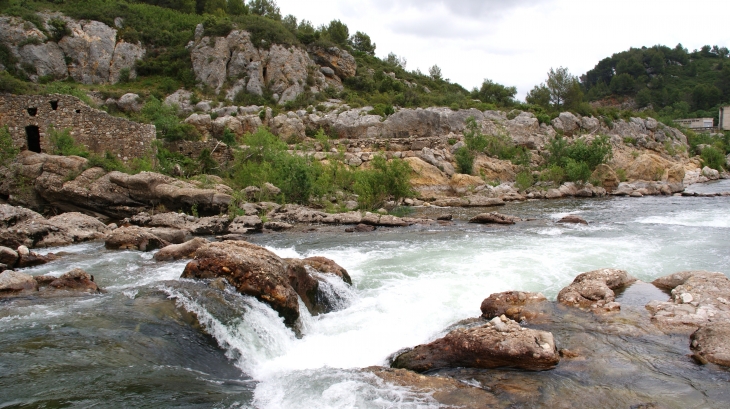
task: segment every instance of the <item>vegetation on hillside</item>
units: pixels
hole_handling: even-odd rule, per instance
[[[673,48],[659,45],[652,47],[633,48],[613,55],[600,61],[594,68],[580,78],[587,98],[592,101],[613,97],[630,97],[635,99],[637,105],[641,108],[651,107],[662,117],[672,119],[702,117],[713,117],[717,121],[719,106],[730,103],[730,53],[726,47],[704,45],[700,50],[689,51],[680,44]]]

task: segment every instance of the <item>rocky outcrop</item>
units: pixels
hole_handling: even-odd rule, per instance
[[[593,312],[608,312],[620,310],[620,304],[615,301],[615,295],[614,290],[623,288],[636,281],[634,277],[630,276],[626,271],[614,269],[601,269],[578,275],[570,285],[562,289],[558,295],[557,299],[559,303],[567,306],[589,310]]]
[[[506,367],[530,370],[547,370],[556,366],[560,360],[553,336],[550,332],[522,328],[517,322],[507,319],[494,318],[488,325],[476,328],[454,330],[444,337],[426,345],[421,345],[396,357],[392,365],[395,368],[409,369],[418,372],[425,372],[433,369],[461,367],[472,368],[491,368]]]
[[[665,332],[690,333],[712,322],[730,322],[730,280],[723,274],[718,272],[696,271],[684,271],[660,278],[654,281],[654,285],[671,293],[671,298],[667,301],[654,301],[646,306],[652,316],[652,322]]]
[[[567,215],[558,220],[558,223],[577,224],[583,224],[587,225],[588,223],[586,220],[579,216],[575,215]]]
[[[314,315],[331,312],[336,309],[339,301],[336,294],[330,294],[321,290],[320,286],[324,285],[325,279],[324,274],[336,276],[351,285],[351,280],[346,270],[331,260],[321,257],[315,257],[306,259],[284,259],[288,266],[287,271],[288,281],[302,300],[309,311]]]
[[[110,229],[97,219],[80,213],[67,213],[47,219],[41,215],[31,210],[4,204],[0,204],[0,245],[15,248],[22,245],[30,248],[60,246],[83,242],[103,239]]]
[[[548,301],[544,295],[540,293],[536,293],[516,291],[510,291],[506,292],[492,294],[481,303],[482,318],[490,320],[503,315],[512,320],[520,322],[526,320],[531,321],[540,316],[546,314],[546,305]]]
[[[188,263],[181,278],[212,279],[222,277],[242,294],[253,296],[272,307],[282,317],[287,325],[293,326],[299,317],[299,296],[313,314],[327,311],[326,298],[319,290],[319,279],[308,268],[317,269],[319,264],[319,273],[330,273],[341,268],[331,261],[314,263],[297,260],[284,260],[264,248],[243,241],[227,241],[207,244],[196,251],[194,260]]]
[[[200,189],[198,185],[153,172],[144,172],[134,175],[130,175],[115,171],[109,172],[97,167],[87,169],[88,163],[86,159],[73,156],[65,157],[22,151],[13,165],[14,175],[0,182],[0,193],[10,197],[10,201],[18,203],[38,210],[49,207],[68,212],[77,211],[117,219],[122,219],[161,205],[171,210],[190,210],[194,205],[201,214],[218,214],[226,212],[231,201],[230,188],[221,184],[209,189]],[[30,180],[33,188],[29,193],[21,180]]]
[[[50,19],[59,19],[64,21],[71,34],[63,36],[57,43],[48,38],[45,34],[31,23],[16,17],[0,17],[0,32],[7,33],[0,36],[0,40],[18,60],[18,68],[34,67],[32,72],[26,72],[34,82],[43,77],[50,77],[56,80],[71,76],[75,81],[86,84],[94,84],[115,83],[119,81],[123,71],[127,70],[129,78],[136,78],[135,63],[144,57],[146,50],[139,44],[132,44],[117,38],[117,30],[99,21],[75,20],[56,13],[39,13],[38,15],[44,23],[43,29],[48,30]]]
[[[317,62],[333,69],[333,74],[327,78],[305,50],[297,47],[269,44],[265,47],[252,44],[250,33],[240,30],[233,30],[225,37],[215,37],[203,36],[202,26],[198,27],[195,40],[190,46],[193,70],[198,81],[220,92],[227,82],[234,83],[226,95],[231,101],[239,91],[262,96],[266,88],[274,94],[274,98],[281,104],[291,101],[307,90],[316,93],[330,86],[342,89],[341,79],[354,75],[356,68],[355,59],[347,52],[334,47],[314,53]]]

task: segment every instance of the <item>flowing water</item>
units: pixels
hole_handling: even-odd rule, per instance
[[[101,242],[47,250],[66,253],[59,261],[24,271],[33,274],[61,274],[77,266],[92,274],[107,293],[96,296],[0,300],[0,407],[171,407],[312,408],[439,408],[432,396],[390,384],[361,368],[386,364],[394,352],[442,337],[457,322],[480,315],[480,302],[492,293],[510,290],[540,291],[552,299],[581,272],[607,267],[624,269],[645,282],[680,270],[699,269],[730,273],[730,201],[727,197],[699,198],[675,197],[539,201],[511,204],[497,211],[535,220],[504,228],[466,224],[467,217],[485,209],[459,209],[454,223],[447,226],[416,226],[358,234],[322,232],[257,235],[250,239],[284,257],[328,256],[347,269],[353,280],[352,288],[328,277],[324,290],[338,311],[314,317],[303,313],[298,337],[272,309],[250,297],[211,288],[204,282],[178,279],[186,262],[158,263],[147,253],[105,250]],[[668,407],[730,407],[730,372],[714,365],[698,366],[689,357],[688,336],[667,336],[652,330],[643,306],[648,299],[668,297],[652,287],[638,285],[621,294],[622,313],[606,320],[570,312],[551,328],[560,347],[578,351],[581,358],[563,361],[555,370],[537,373],[505,370],[443,370],[438,372],[493,392],[506,407],[627,407],[653,401]],[[565,214],[577,214],[589,221],[589,226],[555,224]],[[724,181],[702,189],[730,191],[730,183]],[[450,209],[423,209],[423,214],[436,215]]]

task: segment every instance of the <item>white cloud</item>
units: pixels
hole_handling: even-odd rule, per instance
[[[672,47],[680,42],[691,50],[706,44],[730,46],[730,33],[716,17],[730,15],[730,2],[718,0],[695,0],[690,6],[697,14],[687,12],[688,2],[675,0],[615,0],[608,2],[569,0],[334,0],[277,0],[282,12],[310,20],[317,26],[338,18],[348,25],[351,32],[362,31],[367,33],[377,45],[376,53],[381,57],[393,52],[408,59],[408,69],[419,69],[425,73],[431,65],[438,64],[446,77],[468,89],[480,85],[484,77],[517,88],[521,99],[535,85],[545,80],[547,71],[552,67],[566,66],[574,75],[581,75],[595,66],[601,59],[630,48],[660,44]]]

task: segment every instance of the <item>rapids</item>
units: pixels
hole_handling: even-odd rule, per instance
[[[419,214],[434,216],[447,211],[454,212],[455,222],[447,226],[416,226],[365,233],[281,233],[252,236],[250,240],[284,257],[326,256],[349,271],[354,286],[329,278],[324,292],[338,311],[314,317],[304,312],[297,333],[289,329],[272,309],[250,297],[212,289],[203,282],[178,279],[186,262],[158,263],[147,253],[105,250],[102,242],[45,250],[66,253],[60,260],[24,272],[58,275],[77,267],[94,275],[98,284],[109,292],[98,296],[0,300],[0,408],[31,407],[168,407],[318,408],[434,408],[440,405],[429,395],[390,384],[361,368],[388,364],[389,357],[397,351],[439,338],[460,321],[479,316],[481,301],[492,293],[510,290],[540,291],[551,299],[579,273],[604,267],[621,268],[645,282],[681,270],[700,269],[730,274],[730,202],[727,197],[643,197],[517,202],[495,210],[533,220],[505,228],[466,224],[469,217],[486,209],[418,209]],[[582,359],[564,360],[556,370],[538,373],[503,370],[442,370],[438,372],[493,392],[505,406],[534,407],[624,407],[653,401],[668,407],[730,407],[730,371],[711,365],[701,367],[689,359],[688,336],[665,336],[651,330],[643,305],[651,298],[668,297],[651,286],[638,285],[621,294],[622,313],[604,321],[578,313],[569,315],[554,333],[560,346],[582,351]],[[589,221],[589,226],[555,224],[565,214],[577,214]],[[728,180],[701,189],[730,190]]]

